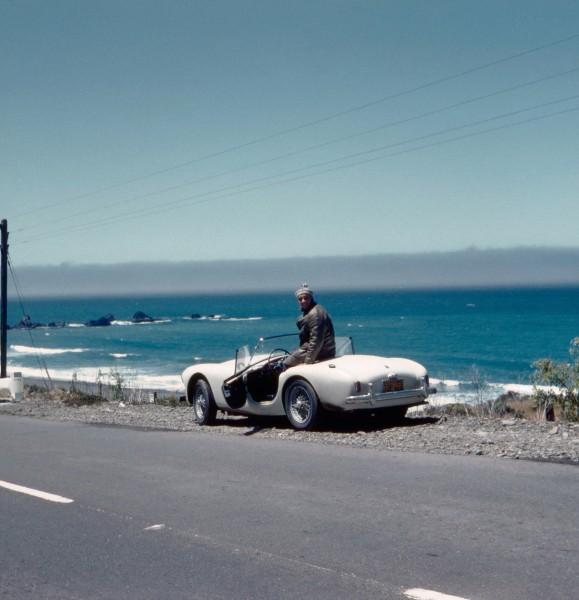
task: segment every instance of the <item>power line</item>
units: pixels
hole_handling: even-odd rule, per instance
[[[184,204],[199,204],[208,202],[213,200],[268,187],[270,185],[253,187],[248,190],[240,190],[241,187],[263,182],[312,169],[323,167],[354,158],[383,151],[387,149],[423,140],[492,121],[543,107],[577,98],[579,94],[566,98],[507,113],[455,127],[449,128],[428,134],[344,156],[269,176],[262,177],[246,182],[192,195],[170,202],[158,204],[152,207],[126,212],[122,214],[59,230],[39,237],[35,241],[56,237],[61,233],[67,234],[72,232],[89,230],[99,226],[111,224],[136,217],[157,214],[165,210],[179,207]],[[287,182],[338,170],[342,168],[338,167],[321,171],[283,181]],[[216,198],[207,198],[193,203],[189,202],[195,199],[230,191],[224,196]],[[342,167],[346,168],[377,160],[383,157],[359,161]],[[516,124],[523,124],[547,117],[539,117],[526,120]],[[572,112],[576,109],[561,111],[546,116],[554,116],[568,112]],[[452,141],[473,137],[477,133],[455,138]],[[445,143],[442,142],[416,148],[421,149],[428,148]],[[510,127],[506,125],[484,131],[493,131]],[[407,150],[387,155],[389,157],[407,153]],[[21,243],[30,243],[32,240],[26,240]]]
[[[19,217],[45,210],[110,191],[130,184],[179,169],[189,165],[214,158],[255,145],[298,131],[324,123],[352,113],[362,111],[390,100],[398,98],[490,68],[570,41],[579,38],[578,33],[560,39],[509,55],[505,57],[467,69],[458,73],[438,78],[410,88],[358,105],[288,128],[239,144],[171,166],[100,188],[96,190],[82,194],[21,213],[15,216]]]
[[[296,169],[275,175],[261,178],[244,183],[187,197],[174,201],[135,211],[131,211],[123,214],[91,222],[75,227],[55,231],[31,240],[23,240],[23,244],[31,243],[75,232],[84,231],[142,216],[147,216],[178,208],[185,204],[196,205],[292,182],[303,179],[358,166],[379,160],[431,148],[493,132],[518,126],[577,111],[579,107],[575,107],[527,119],[513,123],[509,123],[477,132],[467,134],[448,139],[394,152],[386,155],[361,159],[349,164],[326,168],[331,164],[385,150],[396,146],[405,145],[469,127],[475,126],[495,120],[573,99],[579,98],[579,94],[566,98],[507,113],[460,126],[450,128],[422,136],[384,146]],[[262,185],[266,181],[276,178],[285,177],[310,169],[323,168],[313,173],[308,173]],[[228,193],[212,198],[207,198],[191,202],[201,197],[221,193]],[[259,185],[246,189],[233,189],[258,183]]]
[[[578,72],[579,67],[560,72],[481,95],[405,118],[389,122],[345,136],[341,136],[333,139],[259,161],[240,167],[223,171],[207,176],[186,181],[178,184],[122,200],[123,204],[141,200],[196,184],[201,183],[268,164],[345,141],[358,138],[376,132],[445,112],[470,104],[518,90],[563,76]],[[117,200],[113,202],[90,209],[70,213],[61,217],[26,226],[15,230],[19,233],[56,223],[97,212],[110,208],[119,206],[122,202]]]
[[[46,381],[43,374],[41,376],[44,386],[48,390],[52,385],[52,381],[45,360],[43,359],[38,351],[31,328],[26,327],[32,347],[34,348],[34,353],[41,373],[45,372],[47,379]],[[9,255],[8,260],[9,268],[17,295],[20,308],[23,318],[27,314],[25,310],[23,297],[18,280],[15,273],[10,256]]]
[[[286,179],[272,182],[264,185],[260,185],[244,190],[233,191],[224,195],[195,202],[188,204],[197,205],[231,197],[297,181],[323,174],[347,169],[384,159],[411,153],[431,148],[498,131],[507,129],[561,115],[579,111],[579,106],[527,119],[513,123],[509,123],[484,130],[432,143],[414,147],[375,157],[361,160],[345,165],[341,165],[310,173],[300,175]],[[145,216],[162,213],[165,209],[164,207],[158,207],[153,211],[148,211]],[[179,206],[172,206],[169,210],[179,208]],[[131,217],[131,215],[127,215],[123,220]],[[180,201],[188,200],[191,198]]]

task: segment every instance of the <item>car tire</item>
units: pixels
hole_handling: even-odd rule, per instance
[[[304,430],[312,428],[317,421],[319,412],[319,402],[316,393],[310,384],[306,380],[298,379],[290,383],[284,392],[284,408],[288,419],[293,428],[297,430]]]
[[[207,381],[199,379],[195,384],[193,392],[192,404],[195,422],[200,425],[210,425],[214,423],[216,418],[217,409],[211,389]]]

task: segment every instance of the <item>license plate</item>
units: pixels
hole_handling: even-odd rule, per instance
[[[383,392],[391,392],[402,391],[404,388],[403,379],[389,379],[383,381]]]

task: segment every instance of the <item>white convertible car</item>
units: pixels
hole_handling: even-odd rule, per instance
[[[220,363],[195,364],[187,368],[182,374],[188,401],[193,406],[195,422],[202,425],[211,424],[215,421],[217,410],[233,414],[272,416],[286,416],[295,429],[308,429],[314,426],[321,412],[380,411],[395,418],[403,417],[409,407],[425,403],[429,394],[437,391],[429,387],[429,379],[426,369],[416,362],[407,359],[355,354],[351,338],[336,338],[336,358],[312,364],[303,364],[285,369],[282,362],[289,351],[282,346],[289,342],[283,338],[296,338],[295,334],[260,339],[252,351],[248,345],[238,349],[234,359]]]

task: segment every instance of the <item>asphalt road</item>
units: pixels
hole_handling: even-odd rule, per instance
[[[81,599],[241,598],[398,599],[410,597],[435,598],[430,590],[473,600],[554,600],[577,598],[579,551],[579,468],[571,466],[483,458],[409,454],[212,434],[145,431],[0,416],[0,598]],[[13,484],[62,496],[74,502],[57,503],[8,488]]]

